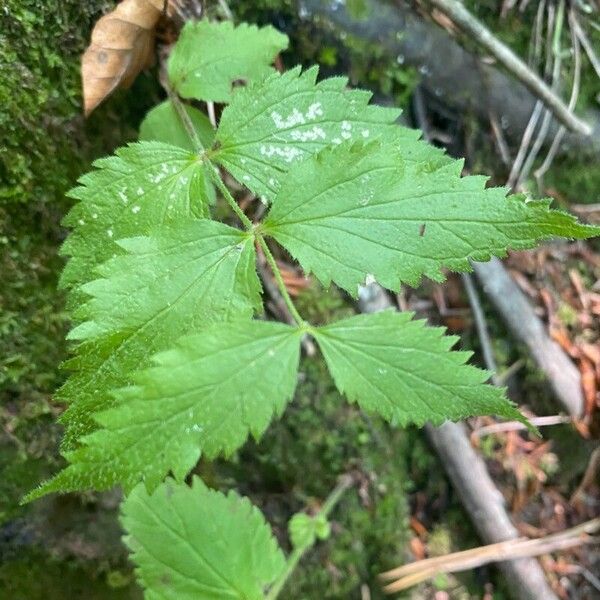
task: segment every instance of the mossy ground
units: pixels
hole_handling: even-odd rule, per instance
[[[58,224],[69,204],[63,194],[94,158],[133,138],[146,109],[161,96],[154,75],[142,75],[130,91],[120,92],[85,123],[80,114],[79,56],[86,45],[92,22],[113,4],[102,0],[84,3],[73,0],[47,2],[6,0],[0,20],[0,127],[4,133],[0,154],[0,332],[2,348],[0,367],[0,453],[0,595],[19,600],[78,598],[140,598],[118,540],[117,505],[95,495],[73,496],[23,508],[17,504],[23,493],[59,467],[57,411],[50,397],[65,375],[57,368],[66,355],[64,337],[69,322],[56,284],[62,261],[56,253],[65,233]],[[404,561],[408,534],[407,519],[424,497],[440,551],[463,542],[477,542],[434,456],[418,432],[393,430],[376,419],[368,419],[340,398],[319,359],[304,359],[298,393],[280,422],[273,426],[260,443],[249,443],[232,462],[198,467],[210,482],[238,488],[261,506],[285,545],[285,523],[291,514],[324,499],[341,473],[351,471],[362,483],[358,490],[349,491],[333,515],[334,536],[309,554],[289,586],[290,599],[360,598],[363,584],[369,587],[372,598],[381,598],[375,573]],[[349,72],[353,83],[372,88],[405,103],[417,77],[371,47],[328,30],[319,39],[311,25],[299,22],[295,3],[285,0],[231,4],[245,19],[273,22],[293,35],[293,47],[286,57],[288,64],[322,62],[325,72]],[[310,289],[300,300],[301,310],[317,322],[350,313],[353,305],[342,295]],[[568,190],[596,188],[591,170],[574,166],[562,180]],[[440,589],[451,587],[455,598],[470,596],[464,582],[478,590],[476,577],[435,582]],[[35,532],[49,533],[49,517],[64,528],[43,540]],[[76,531],[73,544],[64,543]],[[352,7],[360,15],[359,0]]]

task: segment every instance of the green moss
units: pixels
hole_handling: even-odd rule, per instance
[[[0,12],[0,129],[3,135],[0,150],[0,204],[16,202],[59,202],[66,188],[70,187],[92,158],[111,149],[125,137],[133,137],[138,118],[154,99],[152,93],[140,94],[128,106],[131,96],[120,93],[120,99],[111,102],[86,124],[81,113],[80,56],[88,43],[92,26],[99,16],[113,8],[114,2],[99,0],[83,3],[76,0],[51,0],[44,2],[33,0],[6,0]],[[140,92],[146,87],[156,88],[157,84],[142,77],[133,90]]]
[[[14,600],[33,600],[42,598],[49,600],[141,600],[142,596],[141,590],[129,580],[118,587],[111,585],[110,572],[108,577],[94,572],[78,564],[50,558],[45,554],[35,550],[24,550],[23,555],[16,560],[4,560],[0,566],[0,593],[2,597]]]

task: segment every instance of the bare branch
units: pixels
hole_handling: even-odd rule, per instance
[[[580,119],[572,113],[566,105],[523,61],[507,46],[500,41],[457,0],[429,0],[431,4],[440,10],[447,16],[465,33],[491,53],[495,58],[517,78],[551,110],[555,117],[570,130],[586,135],[590,135],[592,131],[590,125]]]

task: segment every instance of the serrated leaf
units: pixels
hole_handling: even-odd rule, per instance
[[[180,118],[171,102],[166,100],[149,111],[140,126],[139,139],[143,141],[156,141],[170,144],[194,152],[195,149],[188,133],[182,123]],[[191,106],[184,106],[186,110],[202,144],[205,148],[209,148],[213,143],[215,131],[207,116],[199,110]]]
[[[280,415],[293,394],[296,383],[301,331],[284,324],[260,321],[217,323],[198,334],[181,338],[172,350],[161,353],[154,357],[157,366],[134,376],[135,386],[117,392],[118,406],[95,416],[103,428],[82,439],[83,446],[65,455],[71,464],[54,478],[32,493],[34,497],[53,491],[65,491],[88,488],[107,489],[118,483],[131,490],[141,479],[151,491],[171,470],[177,479],[183,479],[199,459],[201,452],[212,458],[222,453],[228,456],[242,445],[250,433],[257,438],[262,435],[274,415]]]
[[[299,67],[282,74],[274,74],[262,82],[237,92],[231,104],[223,111],[216,137],[217,142],[214,159],[228,169],[231,174],[256,194],[272,200],[285,173],[298,161],[332,144],[340,144],[347,140],[360,140],[384,137],[400,146],[405,161],[419,162],[422,169],[435,168],[448,160],[441,151],[419,140],[420,132],[395,125],[401,110],[368,104],[372,94],[363,90],[346,89],[347,79],[339,77],[327,79],[316,83],[318,68],[313,66],[302,74]]]
[[[549,209],[549,201],[526,201],[523,195],[507,196],[504,188],[485,188],[486,178],[478,176],[460,177],[462,163],[458,161],[431,172],[416,170],[403,162],[400,151],[387,144],[361,144],[357,143],[326,150],[294,166],[288,173],[263,227],[264,232],[276,238],[300,263],[306,272],[313,272],[325,286],[332,281],[354,296],[369,273],[384,287],[397,291],[403,281],[415,286],[424,275],[439,282],[444,279],[443,268],[459,271],[470,270],[469,260],[484,261],[493,256],[505,256],[507,248],[522,249],[533,247],[537,241],[554,236],[585,238],[598,234],[599,229],[579,224],[571,215]]]
[[[119,252],[119,248],[114,242],[122,238],[146,234],[150,229],[174,219],[188,216],[201,217],[207,214],[206,204],[203,200],[205,186],[203,166],[196,155],[184,149],[156,142],[140,142],[118,149],[114,156],[94,161],[96,169],[80,178],[79,185],[68,194],[79,201],[69,212],[62,223],[74,229],[62,247],[61,254],[71,257],[63,272],[61,279],[62,285],[73,286],[93,279],[95,267]]]
[[[230,21],[216,22],[202,20],[197,22],[187,22],[171,54],[168,64],[168,74],[173,89],[184,98],[194,98],[198,100],[221,102],[229,102],[237,81],[244,83],[258,79],[273,71],[271,64],[277,55],[288,47],[288,37],[269,26],[261,28],[243,23],[235,27]]]
[[[148,365],[152,354],[167,348],[183,334],[193,332],[213,322],[232,318],[251,317],[253,312],[261,307],[261,289],[255,268],[255,252],[252,239],[237,229],[209,220],[180,220],[162,228],[152,237],[127,239],[118,242],[128,253],[114,258],[98,268],[104,278],[85,284],[82,290],[93,297],[77,311],[80,319],[90,319],[70,333],[73,339],[87,340],[78,348],[78,355],[66,364],[74,371],[56,397],[71,404],[61,418],[67,429],[63,445],[70,448],[76,439],[95,428],[93,413],[107,408],[115,402],[109,392],[130,382],[130,374]]]
[[[379,313],[356,316],[316,329],[315,336],[338,389],[353,402],[357,402],[365,410],[378,413],[393,424],[405,425],[412,422],[420,426],[429,421],[437,425],[448,419],[455,420],[469,416],[493,414],[526,422],[521,414],[506,400],[502,389],[484,383],[489,377],[489,373],[465,364],[472,353],[449,350],[459,339],[455,336],[444,336],[442,328],[427,327],[424,321],[411,320],[413,314],[385,311]]]
[[[142,486],[137,487],[124,502],[121,521],[128,534],[123,539],[132,552],[138,578],[145,589],[145,598],[149,600],[263,600],[265,588],[280,576],[285,566],[285,558],[261,512],[246,499],[232,492],[227,495],[208,489],[198,478],[194,478],[191,487],[168,480],[150,497]]]

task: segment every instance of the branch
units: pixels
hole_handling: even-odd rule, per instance
[[[490,563],[519,558],[537,556],[590,543],[597,543],[598,539],[589,536],[600,529],[600,517],[561,532],[536,539],[519,538],[485,546],[448,554],[444,556],[426,559],[404,565],[381,574],[381,580],[394,581],[383,588],[385,593],[396,593],[442,573],[458,572],[476,568]]]
[[[429,0],[431,4],[440,10],[448,17],[465,33],[482,46],[489,52],[533,93],[539,98],[561,123],[571,130],[588,136],[593,132],[591,127],[572,113],[567,106],[510,48],[500,41],[457,0]]]

